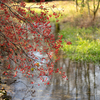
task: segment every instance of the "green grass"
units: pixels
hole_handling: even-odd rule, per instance
[[[86,29],[82,28],[84,29],[71,27],[69,29],[69,26],[66,30],[60,31],[60,34],[63,35],[62,42],[63,48],[60,48],[63,50],[67,57],[71,59],[71,60],[80,61],[84,61],[88,62],[99,63],[100,59],[100,40],[98,39],[94,39],[94,36],[90,33],[94,33],[93,32],[94,29],[90,28]],[[72,44],[71,45],[67,45],[68,40],[69,42],[70,40]],[[88,38],[86,37],[88,34]],[[93,38],[91,38],[92,35]],[[97,31],[96,29],[95,32]],[[90,39],[89,37],[90,36]]]
[[[47,4],[44,3],[46,2],[42,3],[44,9],[45,7],[47,10],[45,10],[38,8],[41,6],[36,4],[37,3],[26,3],[26,7],[31,7],[29,6],[33,5],[33,9],[32,7],[31,10],[34,11],[39,15],[40,15],[42,10],[42,12],[46,12],[46,17],[47,16],[52,15],[52,17],[50,17],[49,21],[53,22],[57,22],[56,21],[55,15],[54,17],[53,14],[55,11],[58,15],[59,13],[59,17],[56,19],[60,21],[64,19],[62,18],[66,18],[68,15],[70,11],[69,9],[71,6],[71,10],[76,8],[73,8],[73,4],[70,3],[70,5],[69,3],[70,7],[65,5],[67,4],[65,3],[64,5],[64,2],[60,1],[53,1],[51,2],[50,2]],[[53,5],[57,6],[54,8],[52,8]],[[29,14],[31,13],[27,11],[27,14]],[[48,10],[50,12],[47,13],[46,11]],[[64,9],[64,13],[63,11]],[[67,9],[67,10],[66,11],[66,9]],[[33,14],[33,16],[34,16],[34,15]],[[62,15],[64,16],[61,16]]]
[[[31,10],[36,12],[38,15],[39,16],[41,16],[41,12],[42,12],[46,13],[46,15],[43,17],[47,16],[52,15],[52,17],[49,17],[49,21],[52,22],[56,22],[56,20],[59,20],[59,23],[63,18],[67,17],[67,14],[63,16],[62,17],[61,13],[58,13],[60,12],[56,10],[52,11],[50,9],[48,13],[45,12],[44,10],[33,8],[35,9],[31,9]],[[59,16],[58,18],[54,18],[56,17],[53,15],[53,12],[55,12],[60,15]],[[29,14],[32,16],[35,16],[29,12],[26,13]]]

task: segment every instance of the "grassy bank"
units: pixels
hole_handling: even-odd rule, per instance
[[[100,61],[100,42],[99,38],[96,37],[99,37],[99,33],[98,29],[95,29],[95,34],[93,34],[94,30],[93,28],[89,28],[85,29],[86,28],[81,28],[67,27],[66,30],[64,30],[60,31],[60,34],[63,35],[62,43],[63,47],[61,49],[65,52],[63,53],[67,55],[65,56],[71,59],[71,60],[82,61],[90,62],[95,63],[99,63]],[[72,44],[68,44],[69,40]]]

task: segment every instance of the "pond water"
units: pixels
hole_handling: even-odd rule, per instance
[[[100,100],[100,68],[98,65],[83,63],[85,62],[75,62],[71,61],[68,59],[62,58],[64,59],[60,59],[59,63],[58,61],[55,67],[58,68],[62,67],[61,71],[63,72],[64,71],[68,79],[68,80],[62,78],[62,76],[58,73],[53,73],[52,78],[51,78],[47,76],[43,76],[44,80],[47,79],[47,82],[50,81],[50,84],[48,85],[44,85],[44,83],[39,79],[41,78],[37,78],[34,84],[30,84],[30,80],[24,77],[20,72],[19,70],[18,74],[17,81],[12,84],[11,84],[8,86],[4,86],[8,93],[9,94],[12,96],[12,100]],[[7,88],[8,87],[10,88]]]

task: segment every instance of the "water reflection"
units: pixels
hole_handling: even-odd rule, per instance
[[[53,73],[51,81],[49,76],[43,76],[44,79],[47,78],[49,79],[47,80],[52,82],[48,85],[44,85],[44,83],[39,79],[37,79],[35,84],[30,84],[30,80],[27,79],[23,77],[20,72],[18,75],[19,79],[17,79],[16,83],[12,84],[11,87],[12,85],[14,89],[12,90],[13,92],[12,94],[13,100],[100,100],[100,69],[98,65],[90,64],[88,64],[84,62],[75,62],[68,60],[70,59],[65,59],[63,58],[55,64],[55,67],[61,69],[62,73],[64,71],[68,79],[68,80],[62,78],[62,76],[58,73]],[[37,85],[40,84],[40,86]],[[62,66],[62,70],[61,68]]]
[[[58,75],[54,75],[54,79],[52,80],[53,86],[52,93],[51,97],[55,98],[55,100],[57,99],[60,100],[100,100],[100,90],[99,79],[100,71],[99,66],[93,64],[89,64],[82,62],[74,62],[67,59],[63,59],[62,61],[61,59],[61,63],[63,63],[63,70],[66,71],[66,76],[67,74],[68,79],[69,80],[65,81]],[[60,65],[59,63],[57,67]]]

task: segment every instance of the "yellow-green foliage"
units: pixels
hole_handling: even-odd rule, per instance
[[[72,28],[70,27],[69,29],[65,31],[65,30],[60,32],[61,35],[64,35],[62,41],[63,48],[61,48],[65,53],[67,56],[69,58],[73,60],[84,61],[90,62],[99,63],[100,59],[100,39],[95,39],[94,41],[94,38],[88,38],[88,39],[85,37],[84,37],[86,34],[87,32],[88,36],[92,36],[93,35],[92,33],[93,29],[89,28],[91,29],[79,29],[79,27],[77,31],[77,28]],[[67,44],[68,41],[71,41],[72,44],[70,45]]]

